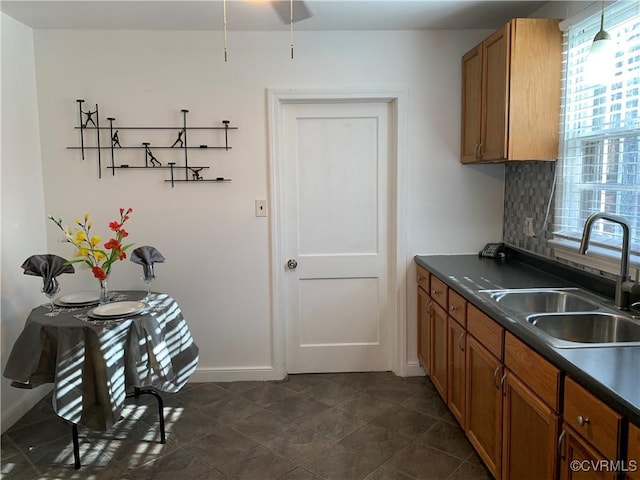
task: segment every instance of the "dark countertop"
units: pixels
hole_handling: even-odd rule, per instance
[[[481,258],[476,255],[415,256],[415,262],[433,273],[466,299],[492,318],[558,368],[567,373],[603,401],[640,427],[640,347],[555,348],[535,334],[531,327],[499,308],[497,304],[477,292],[484,289],[550,287],[580,287],[593,294],[597,294],[605,305],[612,305],[611,299],[585,287],[581,274],[548,263],[552,261],[517,255],[517,259],[510,256],[502,260]],[[607,291],[610,285],[599,286],[594,284],[588,286]],[[561,272],[570,275],[561,277],[548,272]]]

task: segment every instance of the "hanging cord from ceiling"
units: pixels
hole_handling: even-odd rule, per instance
[[[294,57],[294,25],[293,4],[293,0],[290,0],[290,58],[293,59]]]
[[[224,47],[224,62],[227,63],[228,61],[227,28],[227,0],[223,0],[223,25]]]

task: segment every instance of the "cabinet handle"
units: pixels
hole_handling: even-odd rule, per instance
[[[497,366],[494,372],[494,384],[496,388],[496,389],[500,389],[500,385],[498,383],[498,376],[501,366]]]
[[[503,392],[504,394],[504,383],[506,379],[507,375],[506,371],[501,378],[500,383],[500,388]]]
[[[458,340],[458,344],[460,351],[464,351],[464,347],[462,342],[463,342],[464,337],[464,333],[465,332],[461,333]]]
[[[566,431],[564,429],[559,436],[558,439],[557,447],[558,455],[564,458],[563,453],[563,445],[564,439],[566,435]]]
[[[478,151],[477,155],[476,155],[478,159],[481,159],[482,157],[482,153],[483,143],[481,142],[478,146]]]
[[[450,305],[450,312],[454,313],[457,310],[459,309],[455,306],[453,305]]]
[[[582,427],[590,423],[590,420],[587,418],[580,415],[577,418],[577,422],[580,427]]]
[[[437,289],[433,289],[433,295],[435,295],[436,296],[441,294],[441,291]]]
[[[478,152],[479,144],[476,144],[474,148],[474,157],[478,158]]]
[[[423,281],[423,277],[418,275],[417,279],[418,283],[422,282]]]

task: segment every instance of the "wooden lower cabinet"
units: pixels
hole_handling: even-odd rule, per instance
[[[418,359],[420,364],[427,374],[430,375],[430,362],[429,358],[430,346],[430,336],[429,331],[431,300],[428,294],[422,288],[418,288],[418,353]]]
[[[629,427],[628,444],[627,461],[626,465],[628,469],[627,478],[629,480],[640,480],[640,427],[630,423]]]
[[[501,362],[471,335],[467,335],[466,370],[466,433],[468,438],[493,476],[497,479],[501,479],[502,392],[500,382],[504,368]]]
[[[571,429],[568,424],[564,423],[561,439],[561,446],[562,456],[561,461],[560,480],[615,480],[619,477],[617,473],[593,467],[605,458],[578,434]]]
[[[447,315],[446,311],[434,302],[432,302],[430,312],[430,370],[431,380],[445,402],[447,402]]]
[[[497,480],[640,480],[640,426],[632,424],[568,375],[562,372],[476,306],[468,302],[445,283],[423,269],[418,274],[418,357],[421,364],[492,476]]]
[[[557,450],[558,430],[560,421],[558,415],[530,389],[512,373],[508,369],[503,386],[504,395],[503,406],[503,439],[502,480],[526,480],[555,479],[557,474]]]
[[[447,347],[448,367],[447,372],[448,406],[451,412],[461,425],[464,430],[465,426],[465,410],[466,354],[466,329],[450,316],[447,323]]]

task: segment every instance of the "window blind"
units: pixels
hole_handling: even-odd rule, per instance
[[[587,58],[594,37],[600,28],[600,12],[570,26],[564,34],[563,79],[561,118],[561,149],[557,169],[554,226],[554,237],[579,240],[587,217],[596,212],[606,212],[624,217],[631,226],[633,249],[640,254],[640,159],[639,155],[640,129],[640,1],[619,1],[606,7],[604,28],[615,42],[615,65],[611,76],[612,80],[604,85],[593,85],[588,77]],[[600,221],[593,225],[591,241],[607,248],[617,249],[621,242],[621,228],[614,223]]]

